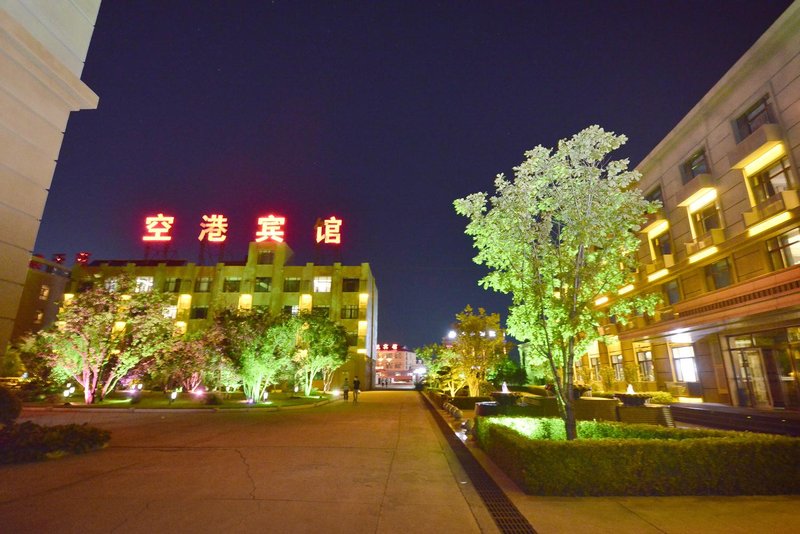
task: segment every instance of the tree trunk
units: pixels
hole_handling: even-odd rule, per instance
[[[569,394],[565,400],[564,411],[564,421],[567,440],[573,440],[577,439],[577,429],[573,401]]]

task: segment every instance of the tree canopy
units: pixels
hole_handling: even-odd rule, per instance
[[[598,326],[612,315],[624,322],[627,314],[652,312],[658,300],[656,295],[618,296],[618,290],[633,281],[640,241],[638,234],[647,212],[657,210],[658,204],[646,200],[635,186],[640,177],[638,171],[628,169],[628,160],[609,160],[609,153],[623,145],[627,137],[592,126],[567,139],[559,141],[556,150],[539,146],[525,153],[525,159],[514,171],[514,179],[510,180],[500,173],[495,180],[496,194],[490,197],[485,193],[475,193],[454,202],[456,212],[469,219],[465,232],[472,237],[478,252],[474,260],[488,267],[490,272],[480,282],[484,287],[512,295],[508,324],[509,333],[521,341],[527,341],[532,353],[548,362],[569,438],[576,437],[572,398],[574,357],[581,355],[591,342],[600,338]],[[602,306],[602,297],[613,298],[610,306]]]

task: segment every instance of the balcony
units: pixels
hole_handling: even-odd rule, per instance
[[[733,148],[728,154],[729,163],[731,168],[738,169],[745,169],[756,161],[762,156],[782,143],[782,133],[780,127],[776,124],[768,123],[761,126],[749,135]]]
[[[702,237],[690,242],[685,243],[687,255],[690,256],[699,252],[704,249],[721,244],[725,241],[725,230],[721,228],[715,228],[717,229],[712,229]]]
[[[651,274],[658,271],[672,267],[675,263],[674,259],[674,255],[670,254],[666,254],[656,261],[652,263],[645,264],[645,268],[646,274]]]
[[[750,227],[775,215],[783,211],[794,209],[800,206],[800,201],[796,190],[785,190],[774,195],[751,210],[743,214],[743,219],[746,227]]]

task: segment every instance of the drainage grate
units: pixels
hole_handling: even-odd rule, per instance
[[[427,397],[421,393],[450,446],[472,483],[501,532],[511,534],[521,533],[536,534],[535,530],[486,471],[474,457],[458,436],[454,433],[446,421]]]

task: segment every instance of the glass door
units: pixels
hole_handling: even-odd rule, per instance
[[[760,349],[752,348],[753,349],[731,350],[736,384],[739,400],[739,404],[743,406],[760,407],[767,407],[771,405],[767,380]]]

